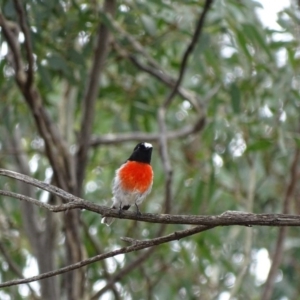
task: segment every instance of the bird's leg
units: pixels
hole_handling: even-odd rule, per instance
[[[120,202],[119,211],[118,215],[119,213],[119,217],[121,217],[122,211],[122,202]]]
[[[140,211],[138,206],[136,202],[135,204],[136,208],[136,215],[140,216],[142,214],[141,211]]]

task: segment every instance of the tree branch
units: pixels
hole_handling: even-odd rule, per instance
[[[157,69],[148,65],[145,65],[140,62],[134,55],[130,54],[127,57],[137,68],[151,75],[156,78],[169,87],[174,88],[176,81],[175,79],[159,69]],[[201,111],[201,107],[200,109],[201,103],[199,98],[192,92],[182,87],[177,87],[176,92],[180,95],[182,99],[188,100],[196,109],[199,113]]]
[[[163,106],[166,108],[170,105],[173,99],[176,94],[179,87],[182,81],[187,65],[188,59],[195,47],[203,29],[203,27],[206,15],[208,12],[213,0],[206,0],[205,3],[203,10],[198,22],[194,33],[192,39],[185,52],[183,56],[183,58],[180,67],[179,75],[175,84],[171,92],[166,99]]]
[[[164,102],[162,106],[159,108],[157,117],[160,131],[159,140],[162,163],[164,168],[165,178],[165,210],[168,214],[171,208],[172,194],[171,188],[172,178],[172,169],[168,153],[167,138],[166,136],[167,132],[165,120],[166,110],[169,105],[176,94],[179,86],[180,86],[186,68],[189,55],[191,54],[197,42],[203,27],[205,17],[211,5],[213,0],[206,0],[204,8],[197,25],[192,39],[184,54],[182,61],[178,78],[171,92]]]
[[[25,232],[28,237],[33,253],[37,260],[39,271],[41,273],[54,269],[55,265],[55,256],[56,252],[54,251],[55,245],[55,232],[56,224],[53,220],[54,216],[49,210],[46,214],[45,223],[38,219],[38,213],[37,206],[29,204],[22,200],[20,205],[23,223],[22,221]],[[18,169],[24,174],[28,176],[30,172],[28,164],[29,159],[23,150],[20,142],[21,140],[21,132],[17,126],[12,134],[7,134],[6,140],[10,143],[10,147],[14,150],[14,155]],[[41,295],[44,300],[57,299],[59,294],[56,278],[49,278],[41,282]],[[34,187],[23,182],[18,182],[19,189],[22,195],[33,197],[34,193]],[[40,226],[43,222],[46,226]],[[52,194],[50,198],[55,197]]]
[[[30,33],[26,20],[26,14],[22,5],[19,1],[20,0],[14,0],[14,4],[19,17],[19,20],[20,26],[25,37],[25,46],[28,65],[27,77],[27,81],[26,83],[28,90],[32,84],[34,77],[34,64],[33,53],[31,43]]]
[[[78,151],[76,157],[76,170],[77,186],[76,195],[80,196],[87,162],[87,155],[89,147],[89,143],[95,111],[94,109],[99,90],[101,73],[103,72],[105,60],[106,60],[109,41],[109,30],[105,24],[101,23],[98,30],[97,39],[97,43],[94,54],[94,58],[92,63],[92,67],[87,85],[83,102],[83,111],[81,125],[81,129],[79,134],[77,143],[78,147]],[[115,10],[116,4],[116,0],[106,0],[104,3],[104,13],[108,15],[113,15]]]
[[[141,253],[136,259],[129,263],[119,271],[112,276],[106,283],[106,285],[94,294],[91,298],[91,300],[96,300],[100,298],[105,292],[112,288],[117,281],[119,281],[132,271],[142,264],[145,260],[147,260],[150,256],[154,252],[155,248],[149,248],[151,249],[147,249],[147,251]]]
[[[165,175],[165,210],[164,208],[165,213],[170,213],[171,208],[172,196],[172,192],[171,188],[172,182],[172,178],[173,173],[169,157],[167,144],[166,131],[165,117],[166,111],[165,107],[160,107],[158,111],[158,113],[157,117],[160,130],[161,134],[159,139],[160,149],[161,160],[162,162]]]
[[[18,86],[30,109],[35,120],[38,131],[45,142],[45,149],[56,179],[58,185],[65,189],[70,189],[74,184],[71,168],[70,157],[65,144],[58,131],[42,104],[42,100],[39,92],[33,84],[30,88],[27,86],[28,80],[28,75],[25,73],[21,55],[19,42],[17,38],[13,33],[13,29],[17,25],[12,26],[10,22],[6,20],[0,11],[0,25],[3,31],[6,40],[13,55],[15,63],[15,78]],[[27,45],[29,45],[30,41],[26,41]]]
[[[300,215],[278,214],[256,214],[237,211],[228,211],[222,214],[210,216],[200,215],[175,215],[163,214],[159,215],[155,214],[145,213],[138,215],[134,212],[130,211],[125,211],[120,215],[118,209],[112,209],[108,207],[98,205],[92,202],[86,201],[61,190],[56,187],[18,173],[2,169],[0,169],[0,175],[11,177],[31,184],[56,195],[71,202],[65,203],[58,205],[51,205],[26,196],[7,191],[0,190],[0,194],[20,200],[28,202],[49,210],[53,212],[60,212],[75,209],[84,209],[106,216],[122,219],[126,219],[135,220],[152,223],[171,224],[201,225],[212,226],[228,226],[232,225],[251,226],[259,225],[260,226],[300,226]]]
[[[83,221],[85,220],[81,220],[81,223],[84,230],[85,235],[86,235],[94,249],[97,254],[102,254],[103,252],[103,250],[99,241],[98,237],[91,234],[89,230],[89,226]],[[104,280],[108,281],[112,280],[110,279],[115,275],[110,275],[107,269],[107,262],[103,260],[101,263],[103,274]],[[115,298],[117,300],[121,299],[121,297],[114,283],[116,282],[114,282],[111,287]],[[92,300],[93,298],[93,296],[89,298]],[[99,299],[99,297],[96,298]]]
[[[300,215],[270,214],[257,214],[238,212],[233,212],[229,211],[217,216],[165,215],[144,214],[140,216],[133,212],[125,212],[120,216],[118,211],[89,202],[65,192],[58,188],[21,174],[6,170],[0,169],[0,175],[11,177],[33,185],[53,193],[65,199],[73,201],[59,205],[52,205],[40,202],[35,199],[7,191],[0,191],[0,194],[16,198],[23,201],[27,201],[40,207],[48,209],[53,212],[65,211],[76,208],[80,208],[92,211],[104,215],[120,218],[136,220],[154,223],[171,224],[198,224],[198,226],[191,229],[175,232],[170,235],[145,241],[132,241],[133,245],[87,259],[58,270],[45,273],[26,279],[15,280],[0,284],[0,287],[15,285],[43,279],[77,269],[94,262],[123,253],[126,253],[147,248],[194,234],[218,226],[240,225],[247,226],[252,226],[256,225],[265,226],[300,226]]]
[[[29,31],[26,23],[25,14],[22,6],[18,0],[14,0],[19,19],[25,38],[25,46],[29,69],[27,73],[22,65],[22,58],[19,50],[20,46],[17,38],[14,39],[7,25],[7,21],[0,14],[0,25],[2,26],[4,34],[8,44],[14,55],[15,60],[19,62],[15,69],[16,74],[15,78],[19,88],[30,109],[31,113],[35,120],[36,126],[41,136],[45,142],[45,151],[53,170],[55,183],[60,187],[75,194],[76,188],[80,185],[76,182],[73,161],[65,141],[43,105],[43,101],[38,89],[33,83],[33,56],[30,39]],[[71,211],[68,215],[64,214],[64,223],[66,242],[66,257],[70,264],[74,262],[82,259],[82,245],[80,240],[79,227],[79,215],[77,211]],[[67,287],[67,294],[70,299],[82,297],[84,289],[84,275],[81,269],[80,272],[74,272],[67,277],[64,281]]]
[[[272,259],[272,263],[264,288],[261,298],[263,300],[268,300],[271,298],[274,286],[274,284],[278,269],[281,263],[283,254],[284,245],[284,241],[286,237],[287,233],[287,227],[283,227],[279,229],[278,236],[274,253]],[[286,190],[285,198],[283,202],[283,214],[288,214],[291,200],[294,194],[295,188],[297,184],[298,180],[298,167],[300,156],[300,151],[297,147],[290,169],[290,180]]]
[[[142,54],[143,58],[147,60],[148,65],[143,65],[135,56],[128,52],[117,44],[117,42],[112,42],[115,49],[122,57],[130,60],[135,66],[144,71],[150,74],[158,79],[165,84],[173,88],[175,92],[179,94],[183,99],[187,99],[194,107],[198,113],[201,113],[203,110],[204,99],[200,102],[198,96],[193,92],[182,87],[180,87],[180,82],[177,88],[175,87],[177,80],[163,70],[161,69],[161,65],[150,56],[146,50],[135,37],[131,35],[122,28],[113,18],[108,15],[106,17],[109,22],[111,27],[129,42],[133,49],[139,53]],[[219,88],[219,86],[216,87]]]
[[[2,28],[3,34],[11,50],[14,60],[14,66],[15,76],[16,80],[19,85],[23,85],[26,81],[26,75],[24,71],[21,54],[18,39],[18,35],[17,37],[18,32],[15,32],[17,28],[18,28],[16,24],[5,19],[0,10],[0,27]]]
[[[127,51],[120,45],[115,41],[113,43],[114,48],[122,58],[130,60],[138,69],[143,71],[149,74],[157,79],[162,83],[169,87],[173,88],[177,80],[160,68],[162,67],[156,62],[154,66],[146,65],[140,62],[139,59],[132,54]],[[185,87],[179,87],[177,90],[178,95],[181,96],[182,99],[187,100],[191,103],[198,113],[203,113],[203,104],[208,100],[206,99],[200,100],[198,96],[193,92],[184,88]],[[120,33],[124,33],[123,28]],[[127,32],[125,36],[130,36]]]
[[[16,179],[49,192],[59,197],[68,201],[79,200],[77,201],[83,200],[57,187],[38,180],[26,175],[18,173],[13,171],[2,169],[0,169],[0,175]]]
[[[154,133],[134,132],[129,133],[119,134],[109,134],[103,135],[99,137],[93,137],[90,142],[90,147],[95,147],[101,145],[112,145],[119,144],[125,142],[134,141],[157,142],[159,141],[161,133]],[[205,117],[201,116],[194,125],[188,125],[178,130],[166,132],[166,140],[177,139],[182,138],[188,136],[186,135],[194,134],[200,131],[204,128],[205,122]]]
[[[20,25],[25,37],[25,45],[28,63],[28,71],[26,75],[23,66],[19,43],[17,37],[13,37],[12,30],[8,25],[12,22],[8,22],[0,13],[0,25],[3,29],[4,35],[10,48],[11,49],[16,63],[15,72],[16,81],[35,119],[38,130],[45,142],[45,147],[49,161],[53,169],[58,185],[66,189],[69,186],[74,185],[70,164],[68,152],[60,135],[51,119],[42,105],[42,100],[40,95],[35,86],[31,87],[33,79],[33,65],[34,63],[29,30],[26,22],[26,18],[24,10],[19,0],[14,0],[16,9],[19,16]],[[60,156],[56,154],[60,152]]]
[[[25,279],[20,279],[8,281],[0,284],[0,288],[32,282],[61,274],[80,268],[95,262],[103,260],[107,258],[116,256],[120,254],[128,253],[152,247],[172,241],[181,239],[213,228],[209,226],[197,226],[186,230],[178,231],[174,232],[168,235],[148,240],[135,241],[135,243],[127,247],[125,247],[109,252],[103,254],[97,255],[91,258],[86,259],[74,264],[59,269],[54,271],[48,272],[35,276]]]

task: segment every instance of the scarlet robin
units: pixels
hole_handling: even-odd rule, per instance
[[[118,169],[116,171],[112,186],[113,199],[112,197],[113,204],[112,208],[121,210],[128,210],[132,204],[136,206],[137,214],[141,214],[138,206],[151,191],[153,182],[153,171],[151,166],[152,144],[144,142],[136,145],[131,155],[125,163]],[[111,217],[104,217],[101,221],[109,226],[115,219]]]

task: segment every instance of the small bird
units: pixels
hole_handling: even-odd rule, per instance
[[[118,169],[116,171],[112,186],[113,199],[112,197],[113,204],[111,208],[118,209],[121,214],[121,210],[128,210],[132,204],[136,206],[137,214],[141,214],[138,206],[151,191],[153,182],[153,171],[151,166],[152,144],[144,142],[136,145],[131,155],[125,163]],[[104,217],[101,222],[109,226],[115,219],[111,217]]]

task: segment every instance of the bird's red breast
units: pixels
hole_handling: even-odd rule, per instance
[[[128,161],[119,169],[119,174],[121,185],[124,190],[131,191],[137,191],[143,193],[147,191],[151,185],[153,180],[153,173],[151,165],[146,163],[142,163],[134,161]]]

